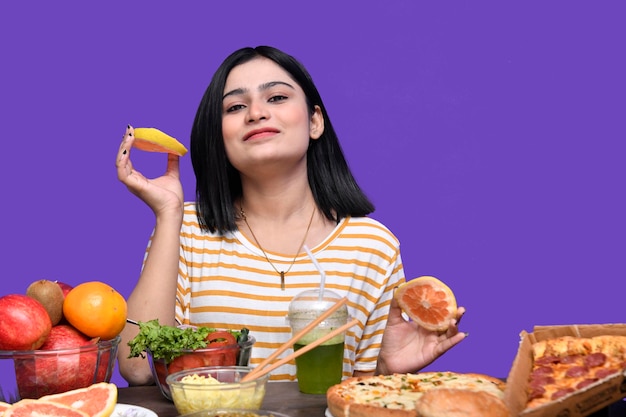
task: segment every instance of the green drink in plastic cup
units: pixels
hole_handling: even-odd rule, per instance
[[[303,354],[296,358],[296,371],[300,392],[314,394],[325,394],[329,387],[341,382],[343,370],[344,344],[345,333],[341,333],[319,346]],[[288,319],[294,335],[341,299],[337,294],[327,290],[324,291],[321,298],[319,290],[310,290],[299,294],[293,299],[290,305]],[[347,307],[345,305],[304,336],[293,345],[295,351],[324,336],[335,329],[347,323],[348,319]]]

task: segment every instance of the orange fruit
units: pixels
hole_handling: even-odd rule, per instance
[[[89,417],[89,414],[65,405],[51,402],[32,399],[25,399],[17,402],[4,411],[3,417],[31,417],[35,416],[46,417]]]
[[[415,322],[426,329],[434,331],[445,331],[449,326],[450,320],[456,317],[457,307],[456,299],[451,289],[445,284],[437,278],[430,276],[424,276],[407,281],[400,285],[395,292],[395,297],[403,311]]]
[[[127,315],[127,303],[123,296],[112,287],[105,283],[98,281],[93,281],[78,284],[66,295],[63,305],[63,314],[67,321],[79,331],[92,338],[98,337],[104,340],[112,339],[118,335],[125,326]]]
[[[187,154],[187,149],[178,140],[155,128],[135,128],[134,131],[135,140],[133,146],[138,149],[151,152],[171,153],[180,156]]]
[[[117,386],[112,383],[103,382],[94,384],[88,387],[51,395],[43,396],[38,400],[51,402],[65,405],[84,412],[93,417],[106,417],[112,414],[117,402]]]

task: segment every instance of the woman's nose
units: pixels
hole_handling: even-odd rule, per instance
[[[269,118],[269,112],[266,106],[262,103],[256,101],[249,103],[248,110],[248,122],[253,122]]]

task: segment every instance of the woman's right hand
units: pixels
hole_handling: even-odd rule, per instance
[[[133,126],[128,125],[121,144],[118,151],[116,162],[116,166],[118,178],[131,192],[147,204],[158,217],[161,214],[173,211],[180,214],[181,218],[184,198],[182,185],[180,181],[179,164],[179,156],[168,153],[167,167],[163,176],[152,179],[148,179],[138,171],[134,169],[130,157],[132,146],[135,139]]]

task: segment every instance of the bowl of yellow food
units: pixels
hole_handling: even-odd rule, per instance
[[[262,409],[258,410],[248,410],[226,409],[219,409],[215,410],[205,410],[188,414],[181,416],[182,417],[292,417],[284,413],[275,411]]]
[[[172,399],[176,408],[180,414],[188,414],[205,410],[231,409],[248,410],[259,410],[264,399],[269,373],[258,378],[243,382],[242,380],[253,368],[246,366],[218,366],[216,367],[203,367],[184,370],[168,375],[166,379]]]

